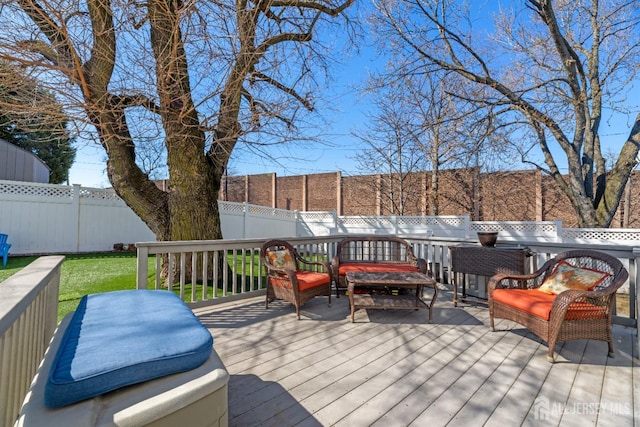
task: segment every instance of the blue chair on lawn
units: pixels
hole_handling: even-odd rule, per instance
[[[11,246],[11,244],[7,243],[8,235],[6,234],[0,234],[0,255],[2,255],[3,259],[3,266],[6,266],[7,262],[8,253]]]

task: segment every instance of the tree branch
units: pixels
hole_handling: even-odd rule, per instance
[[[260,72],[254,71],[252,75],[260,80],[265,82],[290,95],[300,102],[307,110],[312,111],[314,110],[314,105],[306,98],[302,96],[293,89],[266,75]]]
[[[111,95],[110,97],[113,103],[121,106],[125,108],[128,107],[142,106],[149,111],[155,114],[161,114],[161,108],[158,104],[154,102],[148,97],[142,94],[136,94],[134,95]]]
[[[272,7],[293,7],[303,9],[313,9],[332,17],[336,17],[356,1],[354,0],[348,0],[334,8],[329,7],[322,3],[310,1],[290,0],[276,0],[268,4]]]

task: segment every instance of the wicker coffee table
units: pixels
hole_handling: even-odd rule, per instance
[[[351,319],[353,323],[355,310],[360,308],[369,309],[411,309],[415,310],[424,309],[429,309],[429,323],[432,323],[432,309],[437,297],[438,290],[435,280],[425,274],[417,272],[348,272],[346,276],[351,312]],[[389,295],[378,291],[383,291],[387,288],[408,289],[416,292],[405,295]],[[425,286],[432,287],[434,291],[433,296],[429,304],[425,303],[422,298],[423,289]],[[359,289],[365,288],[368,293],[357,293]]]

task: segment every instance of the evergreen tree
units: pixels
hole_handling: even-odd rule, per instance
[[[38,156],[50,168],[50,175],[49,182],[58,184],[67,181],[69,170],[75,158],[76,149],[72,146],[73,140],[69,135],[67,128],[68,119],[53,95],[39,88],[36,80],[22,73],[16,68],[0,61],[0,138],[1,138]]]

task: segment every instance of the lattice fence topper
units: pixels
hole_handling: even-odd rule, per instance
[[[339,217],[337,221],[345,225],[392,225],[395,223],[388,217],[359,216],[351,216],[347,217]]]
[[[555,222],[472,222],[470,227],[472,231],[499,231],[518,232],[530,234],[541,233],[547,234],[551,233],[553,234],[557,232],[557,226]]]
[[[426,224],[426,217],[419,217],[409,216],[407,217],[399,217],[396,222],[397,224],[412,225],[422,225]]]
[[[421,225],[444,226],[458,228],[465,226],[466,222],[466,217],[462,216],[444,216],[440,217],[434,216],[345,216],[337,218],[338,222],[344,225],[369,225],[373,226],[400,225]]]
[[[55,185],[41,184],[35,184],[15,183],[2,181],[0,184],[0,194],[20,196],[28,196],[61,199],[59,198],[69,199],[73,198],[73,187]]]
[[[396,216],[396,224],[415,225],[425,225],[444,226],[457,227],[464,226],[466,222],[465,217],[455,216]]]
[[[621,230],[611,229],[600,229],[596,228],[592,229],[575,229],[563,229],[563,237],[566,239],[585,240],[626,241],[640,241],[640,230],[635,230],[625,229]]]
[[[84,188],[80,188],[80,197],[84,199],[98,200],[115,201],[122,201],[115,191],[111,189],[104,189]]]
[[[272,216],[284,218],[296,219],[296,211],[290,211],[282,209],[272,208],[254,205],[248,205],[250,213],[255,215]]]
[[[241,213],[245,211],[245,205],[242,203],[232,202],[222,201],[218,201],[218,203],[220,211],[231,212],[237,212]]]
[[[299,212],[300,217],[305,220],[333,220],[335,216],[333,212],[330,212],[321,211],[317,212]]]

